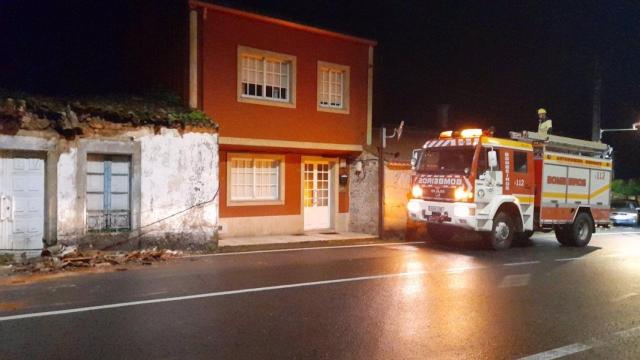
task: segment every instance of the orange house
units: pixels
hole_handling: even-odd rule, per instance
[[[189,26],[189,105],[202,109],[219,124],[220,173],[219,210],[222,237],[277,234],[292,234],[315,230],[348,231],[349,203],[348,167],[371,141],[373,52],[376,42],[369,40],[198,1],[190,1]]]

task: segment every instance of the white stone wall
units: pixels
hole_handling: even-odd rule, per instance
[[[137,242],[148,240],[149,244],[176,247],[191,247],[213,242],[218,224],[218,145],[217,134],[192,132],[181,134],[176,129],[161,129],[157,135],[150,127],[124,134],[122,138],[128,138],[140,143],[141,152],[140,163],[140,194],[132,193],[132,202],[140,201],[140,226],[131,233],[124,235],[130,238],[135,237]],[[84,236],[85,214],[77,212],[83,207],[78,203],[85,200],[82,194],[78,194],[77,174],[78,170],[78,145],[76,141],[67,143],[61,140],[60,145],[61,151],[58,163],[58,182],[57,186],[58,206],[58,240],[64,243],[81,241]]]
[[[77,168],[77,155],[78,151],[76,143],[70,144],[61,139],[59,147],[60,153],[57,166],[57,203],[58,211],[57,228],[59,241],[68,241],[72,240],[80,234],[82,230],[79,223],[84,221],[83,214],[77,214],[77,205],[78,197],[76,180]]]
[[[191,239],[200,242],[212,237],[218,224],[218,201],[216,192],[218,188],[218,158],[217,135],[205,133],[187,133],[182,135],[172,129],[162,129],[160,135],[148,134],[137,139],[141,142],[141,224],[144,233],[161,234],[189,235],[200,239]]]

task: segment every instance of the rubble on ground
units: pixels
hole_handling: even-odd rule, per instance
[[[66,271],[79,268],[108,268],[114,266],[129,264],[134,264],[151,265],[153,262],[164,261],[171,258],[179,257],[184,254],[180,251],[154,248],[150,249],[138,250],[126,252],[106,252],[94,250],[85,250],[81,251],[77,246],[71,246],[55,245],[42,250],[41,257],[28,260],[24,258],[18,263],[13,265],[13,272],[44,272]]]

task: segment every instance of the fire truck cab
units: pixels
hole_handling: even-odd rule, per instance
[[[546,231],[555,230],[557,241],[568,246],[587,246],[597,225],[609,225],[609,190],[613,162],[608,158],[609,148],[606,144],[532,132],[511,133],[511,139],[493,137],[491,133],[478,129],[467,129],[460,131],[443,131],[438,139],[426,141],[422,149],[414,151],[413,166],[415,172],[412,178],[412,198],[408,203],[408,216],[411,221],[426,222],[429,232],[437,237],[448,237],[451,229],[457,227],[480,232],[492,248],[499,250],[508,249],[514,240],[527,239],[537,230]]]

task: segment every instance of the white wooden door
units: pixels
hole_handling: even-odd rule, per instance
[[[26,250],[31,249],[41,249],[43,245],[44,225],[44,177],[45,171],[43,158],[30,154],[14,152],[0,152],[0,249]]]
[[[305,162],[303,172],[303,180],[304,228],[306,230],[321,229],[326,229],[330,228],[330,190],[331,186],[329,164],[328,162]]]

